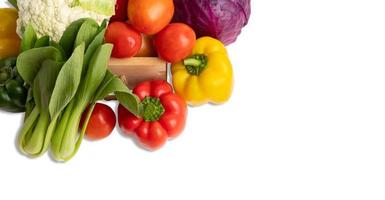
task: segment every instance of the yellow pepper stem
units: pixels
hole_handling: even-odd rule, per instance
[[[198,54],[191,56],[183,60],[183,63],[188,73],[192,75],[196,75],[198,76],[207,66],[208,58],[206,55],[202,54]]]

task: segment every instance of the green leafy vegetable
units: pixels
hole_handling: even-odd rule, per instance
[[[120,79],[114,75],[109,71],[107,71],[105,76],[94,96],[89,107],[88,112],[84,121],[84,125],[83,126],[78,140],[75,145],[75,152],[77,151],[81,143],[81,140],[84,136],[86,129],[88,123],[97,101],[103,99],[110,94],[114,93],[122,99],[121,104],[131,111],[132,113],[137,115],[142,111],[140,106],[138,97],[134,95]]]
[[[94,93],[98,88],[100,84],[103,80],[105,76],[106,72],[113,46],[110,44],[104,44],[96,51],[90,61],[89,67],[87,71],[87,73],[81,87],[79,88],[78,95],[80,101],[89,101],[93,98]]]
[[[67,56],[65,51],[61,45],[53,41],[50,41],[49,47],[50,46],[55,48],[61,53],[62,57],[62,58],[66,58]]]
[[[50,45],[50,38],[48,36],[44,36],[40,38],[35,42],[34,48],[36,48],[48,46]]]
[[[88,66],[90,60],[94,53],[97,49],[98,48],[103,44],[104,40],[104,35],[106,30],[105,28],[101,30],[100,30],[98,34],[95,37],[88,47],[85,54],[84,63],[85,66]]]
[[[35,78],[34,80],[33,87],[35,104],[39,110],[48,111],[48,106],[51,98],[52,92],[56,82],[57,76],[62,65],[52,60],[46,59],[42,64],[42,66]]]
[[[96,101],[104,99],[107,96],[112,93],[115,93],[116,96],[119,101],[125,107],[132,113],[135,115],[140,115],[140,104],[138,104],[139,100],[137,96],[132,93],[127,87],[119,78],[108,71],[106,74],[105,78],[99,88],[92,102],[96,104]]]
[[[30,84],[31,85],[36,75],[40,69],[42,64],[44,60],[49,59],[59,62],[63,60],[61,52],[56,48],[49,46],[47,47],[37,48],[26,51],[20,54],[17,59],[17,69],[20,75],[26,83]]]
[[[22,52],[26,51],[35,47],[36,39],[37,41],[37,36],[35,31],[32,26],[33,25],[28,25],[25,29],[23,35],[23,39],[21,43],[21,52]]]
[[[46,142],[47,130],[50,122],[50,118],[48,110],[48,106],[57,76],[61,67],[61,64],[49,59],[43,62],[41,68],[37,74],[35,79],[33,83],[34,99],[36,105],[34,109],[38,110],[39,116],[35,118],[35,114],[31,116],[37,121],[29,127],[26,122],[22,132],[27,134],[22,134],[19,140],[20,147],[22,151],[27,153],[31,156],[37,156],[45,152],[44,145],[45,140]],[[28,140],[25,139],[28,138]]]
[[[50,145],[53,158],[58,161],[66,161],[72,158],[78,150],[82,141],[89,118],[93,110],[95,103],[111,93],[115,93],[118,99],[123,100],[122,104],[134,114],[140,114],[139,99],[130,91],[120,79],[107,70],[113,46],[109,44],[103,44],[107,21],[100,26],[94,21],[90,19],[82,19],[74,22],[67,28],[59,43],[54,43],[47,37],[43,37],[38,40],[33,38],[34,29],[28,30],[24,43],[26,51],[19,55],[16,64],[21,76],[30,87],[27,103],[27,109],[25,121],[19,137],[19,147],[22,152],[32,157],[42,155]],[[87,118],[84,122],[83,128],[79,134],[79,126],[82,114],[88,105],[90,109]],[[35,47],[31,46],[33,39]]]
[[[35,103],[33,99],[33,92],[31,88],[29,88],[27,95],[25,107],[26,108],[25,110],[25,114],[24,119],[27,119],[30,113],[31,113],[35,106]]]
[[[61,123],[58,128],[58,133],[53,136],[52,148],[52,152],[55,159],[61,161],[65,161],[70,159],[77,151],[79,145],[75,145],[78,143],[78,129],[80,122],[82,114],[90,102],[94,95],[100,84],[104,78],[107,68],[108,63],[112,50],[112,44],[104,44],[96,51],[90,62],[86,75],[79,88],[75,98],[73,101],[73,108],[65,110],[64,117],[63,116],[64,122],[68,122],[68,124]]]
[[[64,32],[59,42],[60,46],[62,46],[63,49],[68,57],[72,54],[74,47],[75,40],[79,31],[80,28],[86,19],[84,18],[77,20],[70,24]]]
[[[85,48],[87,49],[89,44],[90,44],[98,33],[98,30],[99,26],[95,21],[90,19],[86,19],[80,27],[78,31],[78,33],[75,40],[75,47],[81,44],[81,43],[85,43]]]
[[[84,56],[84,50],[85,46],[83,42],[83,44],[78,46],[74,51],[72,55],[69,59],[63,66],[57,78],[56,82],[55,87],[52,94],[52,98],[49,104],[49,112],[52,117],[56,117],[68,104],[72,100],[75,95],[81,80],[82,69]]]
[[[101,31],[101,30],[106,28],[108,25],[109,20],[108,19],[104,19],[102,23],[99,28],[99,31]]]

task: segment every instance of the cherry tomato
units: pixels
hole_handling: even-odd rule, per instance
[[[98,103],[95,106],[86,129],[86,134],[85,134],[88,139],[95,140],[101,139],[106,137],[109,136],[115,127],[116,123],[116,117],[114,111],[108,106],[104,104]],[[85,119],[88,112],[88,107],[82,116],[80,129],[81,129]]]
[[[174,23],[167,26],[160,32],[156,35],[154,41],[156,49],[160,57],[168,62],[175,63],[180,61],[190,55],[195,44],[196,38],[195,32],[188,25],[181,23]]]
[[[127,13],[128,0],[117,0],[115,6],[115,15],[111,17],[110,21],[112,22],[117,21],[126,22],[128,18]]]
[[[128,4],[128,17],[130,22],[135,28],[141,32],[146,34],[151,35],[155,34],[162,30],[171,20],[173,16],[174,12],[174,7],[173,0],[130,0]]]
[[[112,53],[112,57],[121,58],[126,58],[131,57],[137,54],[141,47],[142,41],[141,34],[130,25],[126,23],[122,22],[114,22],[110,24],[109,23],[105,36],[105,40],[107,43],[111,43],[114,45]]]

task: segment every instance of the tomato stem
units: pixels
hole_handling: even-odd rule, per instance
[[[143,108],[143,112],[142,116],[145,121],[150,122],[154,121],[158,121],[165,111],[163,106],[161,103],[159,98],[151,97],[146,97],[141,103]]]
[[[194,75],[198,75],[207,67],[208,59],[206,55],[202,54],[197,54],[192,56],[191,56],[183,60],[183,65],[184,63],[185,67],[189,74]]]

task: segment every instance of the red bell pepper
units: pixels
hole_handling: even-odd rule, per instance
[[[139,117],[135,116],[121,105],[118,108],[118,121],[120,127],[125,134],[135,134],[141,143],[148,149],[153,150],[160,148],[164,145],[168,138],[173,138],[179,135],[183,130],[185,126],[187,114],[187,105],[181,97],[174,93],[171,85],[165,81],[159,80],[154,81],[147,81],[141,83],[134,88],[133,93],[137,95],[141,101],[141,104],[143,108],[143,114]]]

